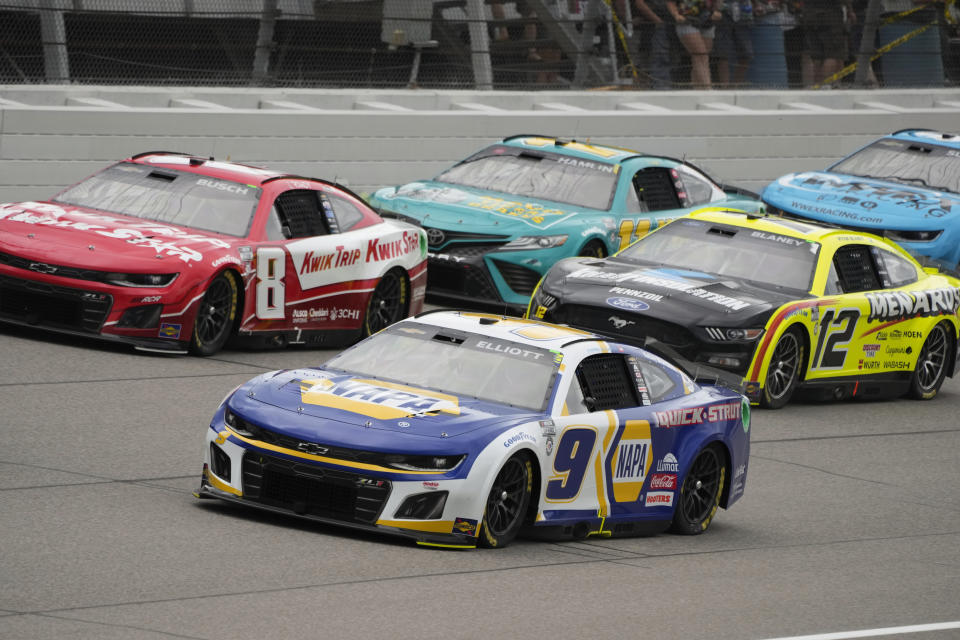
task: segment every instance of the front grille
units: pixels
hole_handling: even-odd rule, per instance
[[[501,298],[484,267],[465,265],[459,266],[443,260],[430,259],[428,266],[428,292],[442,294],[447,293],[458,296],[500,301]]]
[[[108,272],[64,266],[52,263],[44,263],[37,261],[33,261],[14,255],[0,252],[0,263],[26,270],[68,278],[92,281],[103,282],[107,281]]]
[[[508,285],[514,292],[524,295],[529,295],[533,292],[541,277],[539,272],[513,263],[497,260],[493,260],[494,264],[506,281]]]
[[[505,244],[509,237],[505,235],[482,234],[478,233],[451,230],[428,227],[423,227],[427,232],[429,238],[432,232],[442,234],[443,240],[429,245],[432,250],[442,248],[451,243],[462,244],[480,245],[492,248]],[[452,248],[443,249],[449,252]]]
[[[679,325],[656,319],[628,313],[612,308],[601,308],[577,305],[566,305],[550,312],[550,321],[591,329],[607,335],[616,335],[632,342],[640,342],[648,336],[673,348],[683,355],[692,359],[700,349],[700,341],[687,329]],[[611,317],[628,322],[617,330]]]
[[[28,324],[95,333],[99,332],[112,306],[112,296],[99,293],[0,276],[0,317]]]
[[[236,422],[237,428],[250,434],[250,437],[258,441],[293,450],[297,450],[303,445],[313,445],[308,452],[330,458],[354,462],[363,462],[369,464],[383,464],[383,453],[334,446],[300,439],[276,432],[251,422],[233,413],[233,418]]]
[[[324,469],[254,452],[247,452],[244,457],[242,467],[243,494],[245,499],[286,510],[299,515],[308,515],[355,523],[372,524],[376,522],[390,494],[391,482],[356,473]]]

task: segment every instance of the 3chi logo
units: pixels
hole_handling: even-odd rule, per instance
[[[329,450],[329,448],[310,442],[301,442],[297,445],[297,449],[306,453],[313,455],[325,455]]]
[[[446,237],[444,231],[434,228],[427,228],[427,238],[429,246],[433,247],[437,247],[444,243]]]

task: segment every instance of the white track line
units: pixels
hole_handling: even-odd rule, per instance
[[[960,621],[927,624],[853,631],[838,632],[819,634],[773,638],[768,640],[845,640],[855,638],[867,638],[908,633],[918,633],[954,629],[960,629]]]

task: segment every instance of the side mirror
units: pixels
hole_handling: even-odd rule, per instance
[[[586,408],[591,412],[595,411],[596,409],[597,400],[592,397],[584,397],[583,402]]]

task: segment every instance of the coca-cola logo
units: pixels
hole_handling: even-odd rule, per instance
[[[677,474],[653,474],[650,478],[649,488],[652,490],[675,490],[677,487]]]

